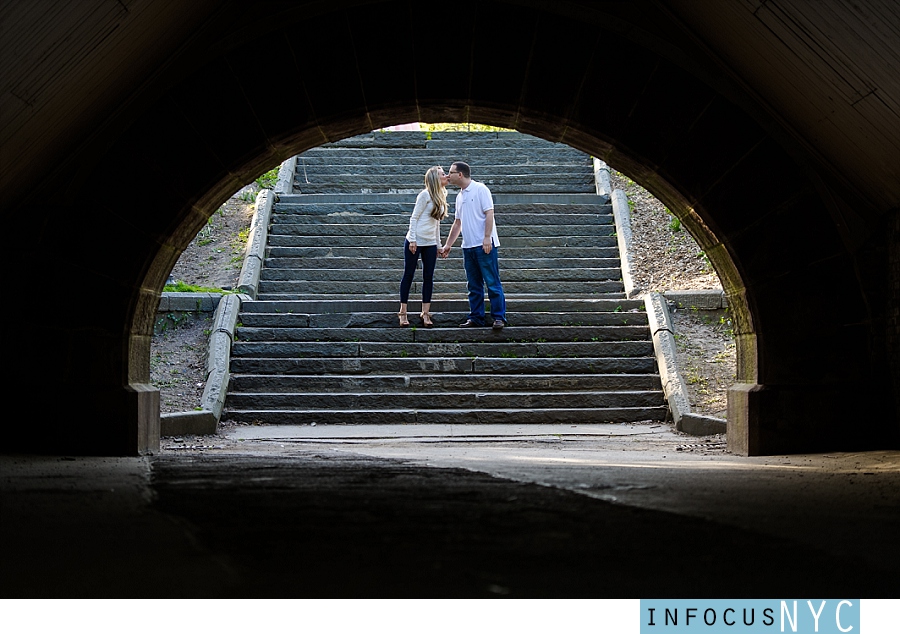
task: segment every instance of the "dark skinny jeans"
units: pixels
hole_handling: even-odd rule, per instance
[[[430,303],[432,298],[434,274],[437,256],[437,245],[423,246],[418,246],[415,255],[409,251],[409,243],[407,239],[404,244],[404,273],[400,285],[400,303],[408,303],[410,290],[420,254],[423,265],[422,303]]]

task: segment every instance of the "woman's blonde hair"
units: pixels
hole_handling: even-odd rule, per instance
[[[440,171],[443,169],[439,166],[433,166],[426,171],[425,178],[425,186],[430,196],[433,206],[431,216],[440,221],[448,216],[448,208],[446,199],[447,195],[447,191],[441,182],[441,176]]]

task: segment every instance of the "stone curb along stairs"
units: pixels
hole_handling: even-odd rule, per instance
[[[665,419],[668,415],[643,302],[625,297],[614,225],[608,195],[597,195],[592,159],[576,150],[516,133],[373,133],[312,149],[296,158],[292,192],[280,194],[270,222],[255,221],[248,251],[248,278],[240,286],[250,299],[243,301],[231,354],[230,382],[223,417],[231,421],[293,424],[438,423],[558,423],[585,424]],[[436,328],[398,328],[396,319],[403,237],[425,170],[433,164],[448,166],[452,160],[467,160],[473,167],[473,177],[488,184],[494,193],[501,244],[501,275],[507,295],[509,326],[502,331],[457,328],[468,312],[465,280],[458,243],[447,260],[439,260],[432,310]],[[412,324],[417,323],[420,272],[412,290],[410,309]],[[265,256],[254,255],[265,241]],[[254,271],[264,259],[256,284]]]

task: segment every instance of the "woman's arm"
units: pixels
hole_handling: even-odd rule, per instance
[[[407,238],[411,244],[417,242],[417,227],[419,219],[423,213],[429,199],[428,197],[427,190],[423,190],[417,197],[414,209],[410,217],[408,236]]]

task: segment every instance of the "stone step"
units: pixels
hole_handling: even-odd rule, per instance
[[[493,147],[486,144],[462,149],[446,146],[438,148],[418,147],[352,147],[320,146],[306,151],[297,157],[297,168],[301,173],[303,162],[310,163],[316,159],[321,159],[333,163],[367,163],[376,166],[390,166],[412,161],[416,161],[421,167],[422,175],[430,167],[436,165],[443,166],[446,171],[452,162],[459,160],[469,163],[473,175],[477,180],[478,164],[505,164],[528,165],[537,162],[552,164],[570,162],[574,164],[592,164],[589,155],[566,146],[544,146],[532,145],[516,147]]]
[[[426,374],[394,375],[251,375],[232,375],[230,389],[236,392],[304,393],[311,392],[370,392],[377,393],[394,392],[417,393],[450,390],[469,392],[495,390],[510,392],[535,392],[553,390],[575,391],[582,390],[661,390],[660,376],[653,374],[594,374],[538,375],[509,374],[477,375]]]
[[[396,313],[398,306],[395,298],[387,300],[332,301],[319,299],[311,300],[266,300],[246,301],[242,303],[241,313],[325,314],[342,314],[371,312]],[[607,299],[539,298],[518,301],[514,309],[520,313],[567,312],[581,314],[588,313],[643,314],[646,307],[641,299]],[[468,311],[468,304],[465,297],[447,301],[444,305],[444,310]],[[415,301],[410,301],[410,310],[419,304]]]
[[[318,294],[329,293],[348,294],[390,294],[399,292],[400,275],[383,276],[379,275],[364,275],[352,280],[323,280],[307,279],[302,276],[296,279],[282,280],[262,279],[258,285],[258,292],[268,294],[275,293]],[[509,295],[546,293],[552,296],[563,294],[594,294],[617,293],[623,290],[621,279],[612,274],[587,281],[581,280],[503,279],[504,292]],[[433,283],[433,292],[442,295],[457,293],[465,297],[468,291],[466,278],[454,270],[451,275],[437,275]],[[411,293],[420,295],[423,283],[420,274],[412,280]]]
[[[258,299],[243,304],[231,357],[231,383],[226,404],[226,420],[290,424],[445,423],[589,423],[663,420],[667,413],[642,300],[625,299],[610,198],[595,195],[591,158],[582,152],[517,133],[442,134],[375,132],[310,150],[299,157],[294,182],[297,193],[280,195],[273,216]],[[448,168],[451,160],[465,160],[473,166],[473,176],[492,188],[501,238],[500,263],[509,308],[507,328],[458,328],[469,312],[460,243],[450,252],[451,262],[439,261],[433,301],[435,328],[422,328],[416,299],[409,303],[411,328],[399,328],[396,317],[405,230],[426,169],[435,163]],[[421,298],[421,273],[417,273],[411,292]],[[456,191],[450,191],[451,214]]]
[[[382,144],[378,138],[368,143],[354,141],[349,144],[339,142],[324,144],[311,149],[298,156],[310,156],[342,151],[359,154],[368,153],[377,153],[387,156],[399,151],[419,152],[429,155],[437,155],[460,156],[466,153],[479,152],[483,153],[520,152],[531,155],[537,152],[554,152],[573,156],[590,157],[587,154],[564,144],[547,142],[533,137],[513,140],[479,137],[473,137],[467,142],[462,142],[455,139],[436,139],[414,140],[410,143],[392,143]]]
[[[298,164],[294,174],[295,182],[302,186],[305,182],[315,182],[324,178],[332,181],[338,176],[355,179],[365,177],[368,181],[382,182],[387,174],[395,182],[413,183],[421,189],[424,185],[424,175],[428,168],[423,166],[417,161],[410,161],[377,167],[384,172],[375,171],[373,163],[357,162],[338,162],[328,161],[324,158],[314,161],[305,160]],[[557,178],[593,179],[593,168],[590,161],[578,160],[579,161],[554,162],[539,166],[533,165],[514,164],[478,163],[478,180],[486,183],[489,179],[508,178],[537,179],[541,182]]]
[[[426,147],[427,141],[437,138],[449,132],[425,131],[418,131],[377,130],[324,144],[320,148],[339,148],[343,147],[356,148],[376,147],[380,148],[389,147]],[[459,141],[472,142],[480,140],[487,142],[497,139],[498,132],[480,132],[459,132],[453,134],[460,134]],[[512,131],[505,134],[520,135],[526,137],[523,141],[536,138]]]
[[[663,405],[664,399],[661,391],[562,391],[509,392],[493,390],[484,392],[447,391],[425,392],[368,392],[351,391],[338,393],[328,392],[295,394],[279,392],[232,392],[229,396],[229,409],[246,410],[254,409],[303,411],[314,410],[386,410],[426,408],[430,410],[448,410],[469,409],[473,410],[524,409],[654,407]]]
[[[361,185],[352,182],[342,183],[298,183],[295,178],[294,189],[309,194],[343,192],[361,194],[418,193],[421,189],[421,184],[414,182],[407,184],[391,182],[381,184]],[[505,193],[509,192],[524,193],[578,193],[587,194],[595,191],[595,185],[591,182],[565,184],[567,183],[527,183],[523,184],[503,182],[488,183],[492,193]]]
[[[344,193],[304,194],[282,194],[278,196],[279,205],[289,207],[296,205],[303,206],[312,205],[335,204],[355,205],[400,203],[410,205],[414,203],[416,195],[422,190],[420,185],[411,192],[401,193],[361,194]],[[610,203],[608,196],[594,193],[568,193],[564,194],[554,193],[501,193],[492,196],[496,206],[551,205],[606,205]],[[452,206],[455,200],[456,190],[449,190],[448,201]],[[407,206],[405,214],[410,211]]]
[[[545,375],[594,374],[656,374],[656,359],[650,356],[638,357],[549,358],[455,357],[437,357],[400,357],[384,358],[362,357],[357,358],[231,357],[231,372],[235,374],[304,375],[331,375],[340,373],[344,375],[397,374],[449,374],[484,375],[507,374]]]
[[[365,164],[394,166],[401,165],[415,165],[423,175],[430,166],[439,165],[448,170],[454,161],[465,161],[469,163],[473,174],[477,174],[479,165],[497,164],[524,165],[539,163],[550,166],[563,164],[582,165],[591,165],[591,160],[588,155],[570,148],[538,147],[484,147],[467,148],[463,150],[448,148],[434,149],[415,147],[378,148],[380,147],[360,148],[320,147],[311,149],[297,156],[297,167],[300,172],[303,168],[303,163],[314,164],[317,159],[335,163]]]
[[[300,269],[268,268],[263,270],[261,279],[265,281],[353,281],[386,280],[399,281],[403,273],[403,268],[379,269]],[[609,268],[569,269],[556,268],[550,269],[501,269],[501,278],[504,283],[518,281],[553,282],[557,281],[604,280],[620,280],[622,271],[618,266]],[[442,281],[464,282],[466,278],[463,267],[448,266],[439,269]],[[393,263],[394,267],[403,264],[398,256]],[[416,278],[421,279],[421,263]]]
[[[295,174],[294,183],[299,187],[312,184],[355,185],[362,187],[383,187],[388,186],[398,189],[412,188],[420,190],[425,186],[423,174],[409,170],[400,170],[396,166],[384,165],[376,172],[369,166],[360,165],[360,173],[351,173],[344,164],[332,164],[309,167],[304,171]],[[537,172],[532,168],[522,166],[517,174],[504,172],[490,173],[482,172],[478,180],[492,189],[499,185],[576,185],[587,184],[594,185],[594,177],[590,168],[576,170],[560,168],[556,169],[543,169]]]
[[[329,202],[312,200],[308,202],[288,202],[287,197],[295,200],[304,196],[295,194],[280,195],[272,221],[289,222],[292,216],[352,216],[378,216],[379,222],[390,222],[391,218],[383,217],[396,215],[408,218],[412,210],[417,193],[412,195],[400,195],[384,194],[384,198],[397,198],[401,200],[386,200],[380,203],[377,196],[366,197],[372,202],[346,201],[335,201]],[[511,202],[499,202],[504,198],[496,195],[493,200],[497,206],[515,206],[517,215],[531,214],[538,218],[550,214],[566,215],[581,214],[612,214],[612,205],[601,202],[596,195],[588,195],[589,201],[580,202],[576,200],[568,202],[524,202],[524,195]],[[455,195],[451,193],[448,197],[448,204],[452,213],[455,202]],[[328,195],[310,195],[309,198],[315,198]],[[315,222],[312,218],[306,222]]]
[[[452,358],[457,357],[480,358],[485,357],[511,359],[580,358],[649,357],[653,355],[653,346],[651,341],[611,341],[522,343],[505,341],[498,335],[497,342],[461,342],[457,343],[441,342],[298,342],[253,342],[235,341],[231,355],[236,358],[255,357],[280,358],[422,358]]]
[[[595,258],[617,258],[619,254],[616,246],[584,247],[503,247],[501,236],[500,260],[508,259],[534,259],[541,258],[553,261],[569,259],[574,260],[583,260]],[[319,259],[333,257],[342,257],[365,258],[372,255],[371,249],[364,246],[346,247],[330,247],[326,246],[316,247],[284,247],[272,246],[268,248],[266,267],[270,258],[312,258]],[[457,258],[462,259],[462,249],[458,246],[459,240],[456,246],[450,250],[449,258]]]
[[[307,299],[350,302],[355,301],[397,301],[398,291],[387,293],[322,293],[311,295],[304,293],[260,293],[257,298],[268,301],[297,301]],[[594,293],[549,294],[545,291],[538,293],[505,293],[508,303],[516,304],[521,301],[544,299],[605,299],[620,300],[625,298],[624,292],[612,292],[600,294]],[[454,301],[462,295],[458,292],[448,293],[433,292],[433,302]],[[415,299],[415,295],[411,295],[411,301]],[[484,296],[486,302],[488,297]]]
[[[382,216],[344,214],[325,216],[282,215],[276,214],[272,220],[272,233],[276,235],[286,235],[291,233],[303,235],[334,235],[344,231],[353,231],[357,235],[383,235],[405,233],[404,229],[409,225],[411,209],[405,214],[394,214]],[[510,230],[509,235],[565,235],[564,231],[575,231],[577,235],[585,235],[581,233],[599,227],[610,229],[614,227],[613,215],[603,214],[569,214],[565,215],[547,214],[522,214],[509,210],[505,215],[498,214],[498,227],[503,227],[505,237]],[[452,223],[452,214],[441,222],[445,229]]]
[[[321,235],[286,235],[270,234],[268,244],[274,247],[320,247],[325,241],[331,246],[339,247],[358,246],[363,239],[366,246],[372,249],[376,248],[398,253],[404,248],[405,235],[402,227],[399,231],[386,235],[369,235],[362,231],[355,232],[351,235],[333,235],[326,238]],[[581,232],[595,231],[597,235],[567,235],[540,237],[518,236],[509,236],[504,226],[503,248],[513,247],[518,248],[531,247],[540,248],[614,246],[616,238],[602,234],[611,233],[614,229],[596,228]],[[449,232],[449,225],[442,229],[442,240],[446,239]],[[397,256],[402,262],[402,254]]]
[[[470,329],[462,328],[406,328],[397,326],[395,318],[394,327],[370,328],[349,328],[345,327],[317,328],[303,326],[287,327],[266,326],[262,327],[244,326],[237,328],[236,339],[242,342],[278,341],[283,342],[386,342],[419,343],[464,343],[485,342],[532,343],[562,342],[569,343],[611,341],[646,341],[648,337],[647,325],[622,325],[565,327],[560,324],[549,326],[510,326],[497,333],[487,328]],[[411,323],[418,323],[418,315],[410,315]]]
[[[359,217],[351,219],[329,217],[322,222],[287,222],[280,220],[271,224],[271,235],[298,235],[313,236],[356,235],[360,236],[379,235],[404,236],[409,226],[409,215],[387,222],[372,221],[371,217]],[[504,231],[501,241],[507,237],[525,237],[614,235],[615,227],[609,216],[584,215],[577,218],[575,222],[551,222],[547,217],[533,223],[524,222],[516,214],[499,218],[496,225]],[[447,217],[441,223],[442,234],[447,234],[453,221],[452,217]],[[340,220],[349,220],[349,222],[337,222]]]
[[[273,281],[261,280],[258,285],[258,295],[291,294],[299,296],[321,294],[365,295],[398,293],[399,279],[391,281],[387,280],[359,281]],[[599,279],[588,281],[556,281],[552,283],[552,288],[548,288],[548,283],[544,281],[503,281],[504,294],[512,296],[518,293],[529,294],[595,294],[618,293],[625,289],[622,280]],[[438,278],[433,284],[433,292],[437,294],[458,294],[464,297],[467,293],[467,285],[465,280],[453,281],[444,281]],[[414,280],[411,287],[411,294],[420,295],[422,290],[422,281]]]
[[[424,175],[430,166],[408,161],[390,165],[337,163],[324,160],[318,164],[298,165],[293,175],[292,183],[298,190],[292,195],[310,195],[304,190],[305,186],[320,183],[328,183],[337,185],[357,183],[366,188],[377,186],[397,190],[394,194],[413,192],[417,193],[425,187]],[[595,182],[590,164],[562,164],[554,162],[542,162],[516,167],[504,165],[486,165],[473,175],[474,180],[485,183],[493,191],[496,186],[558,184]],[[454,197],[459,190],[452,185],[447,187],[449,197]],[[533,195],[525,188],[520,193],[524,195]],[[504,195],[516,195],[514,191],[500,193]]]
[[[354,330],[361,328],[395,328],[398,324],[396,313],[398,301],[394,298],[392,312],[280,313],[259,312],[242,312],[240,317],[242,325],[247,327],[310,328],[330,328]],[[543,335],[521,335],[521,327],[557,327],[561,325],[571,328],[599,326],[648,326],[647,313],[639,312],[519,312],[511,310],[506,313],[509,324],[503,331],[503,336],[521,340],[528,338],[538,339]],[[468,310],[464,300],[434,302],[432,307],[438,309],[431,313],[436,327],[428,330],[431,336],[458,339],[482,336],[477,333],[457,327],[467,318]],[[430,336],[421,334],[421,325],[419,315],[420,303],[412,300],[409,305],[410,323],[416,327],[417,337]],[[577,337],[583,340],[591,338],[575,332],[571,340]],[[448,304],[457,304],[457,310],[452,311],[445,309]]]
[[[433,147],[441,145],[448,145],[453,148],[465,147],[477,144],[533,147],[558,147],[570,149],[569,146],[544,140],[530,135],[515,131],[402,131],[389,130],[384,131],[377,130],[372,132],[325,144],[319,147],[349,147],[353,148],[376,147]]]
[[[398,265],[399,255],[391,257],[357,257],[329,256],[327,252],[318,251],[319,257],[270,257],[266,259],[264,271],[283,268],[290,269],[372,269],[381,270],[394,268]],[[576,269],[611,268],[619,266],[618,250],[614,249],[615,257],[582,258],[574,257],[557,259],[547,258],[515,258],[504,255],[499,261],[502,281],[503,271],[521,269]],[[443,271],[442,263],[447,263],[447,269],[454,268],[462,270],[463,266],[461,249],[457,246],[451,250],[448,261],[438,259],[438,267]],[[402,244],[394,247],[394,249],[402,248]],[[396,250],[391,252],[397,254]]]
[[[453,151],[463,146],[468,152],[475,148],[484,148],[494,150],[504,147],[526,150],[537,149],[554,149],[563,152],[590,158],[587,154],[562,143],[555,143],[520,133],[498,133],[500,136],[494,138],[474,136],[468,141],[462,143],[450,133],[445,133],[439,137],[435,137],[433,132],[432,138],[426,144],[426,149],[433,151],[437,150],[446,149]],[[517,136],[502,136],[512,134]]]
[[[631,407],[582,409],[578,408],[542,409],[517,409],[437,410],[428,409],[352,410],[252,410],[227,409],[226,420],[251,423],[260,421],[270,424],[298,425],[303,424],[359,424],[376,425],[419,424],[543,424],[550,422],[560,424],[588,424],[621,423],[664,420],[667,412],[666,406],[652,407]]]
[[[500,133],[519,135],[515,136],[487,137],[480,133],[472,133],[468,139],[463,138],[464,133],[445,133],[431,132],[431,138],[411,137],[401,140],[401,137],[376,137],[368,140],[364,135],[321,145],[314,149],[322,152],[342,150],[361,151],[376,151],[387,152],[401,150],[410,150],[455,153],[459,154],[470,151],[522,151],[527,152],[555,150],[588,157],[587,154],[562,143],[549,142],[542,139],[521,133]],[[450,134],[450,136],[438,137],[437,134]],[[411,134],[426,135],[425,131]],[[300,156],[312,153],[311,149]]]

